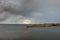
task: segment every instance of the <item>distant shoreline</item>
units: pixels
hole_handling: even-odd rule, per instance
[[[60,23],[47,23],[43,24],[31,24],[31,26],[27,26],[27,28],[32,27],[45,27],[56,26],[60,26]]]

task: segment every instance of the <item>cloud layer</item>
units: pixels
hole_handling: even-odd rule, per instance
[[[15,24],[13,23],[18,24],[19,21],[21,25],[21,21],[26,20],[31,20],[31,22],[35,24],[36,23],[59,23],[60,21],[60,17],[59,19],[60,15],[60,0],[0,0],[1,1],[0,8],[0,20],[3,20],[1,21],[0,22],[1,23],[5,23],[3,24],[7,23],[12,24],[11,23]],[[7,22],[7,21],[8,21],[9,22]]]

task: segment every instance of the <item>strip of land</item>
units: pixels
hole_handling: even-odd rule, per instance
[[[27,26],[27,28],[30,27],[47,27],[56,26],[60,26],[60,23],[47,23],[43,24],[31,24],[31,26]]]

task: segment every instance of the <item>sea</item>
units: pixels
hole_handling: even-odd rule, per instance
[[[19,24],[0,24],[0,40],[60,40],[60,26],[56,26],[46,27],[34,27],[26,28],[27,25]]]

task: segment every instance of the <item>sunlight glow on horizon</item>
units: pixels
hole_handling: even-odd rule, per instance
[[[31,24],[32,23],[31,20],[25,20],[20,23],[22,24]]]

